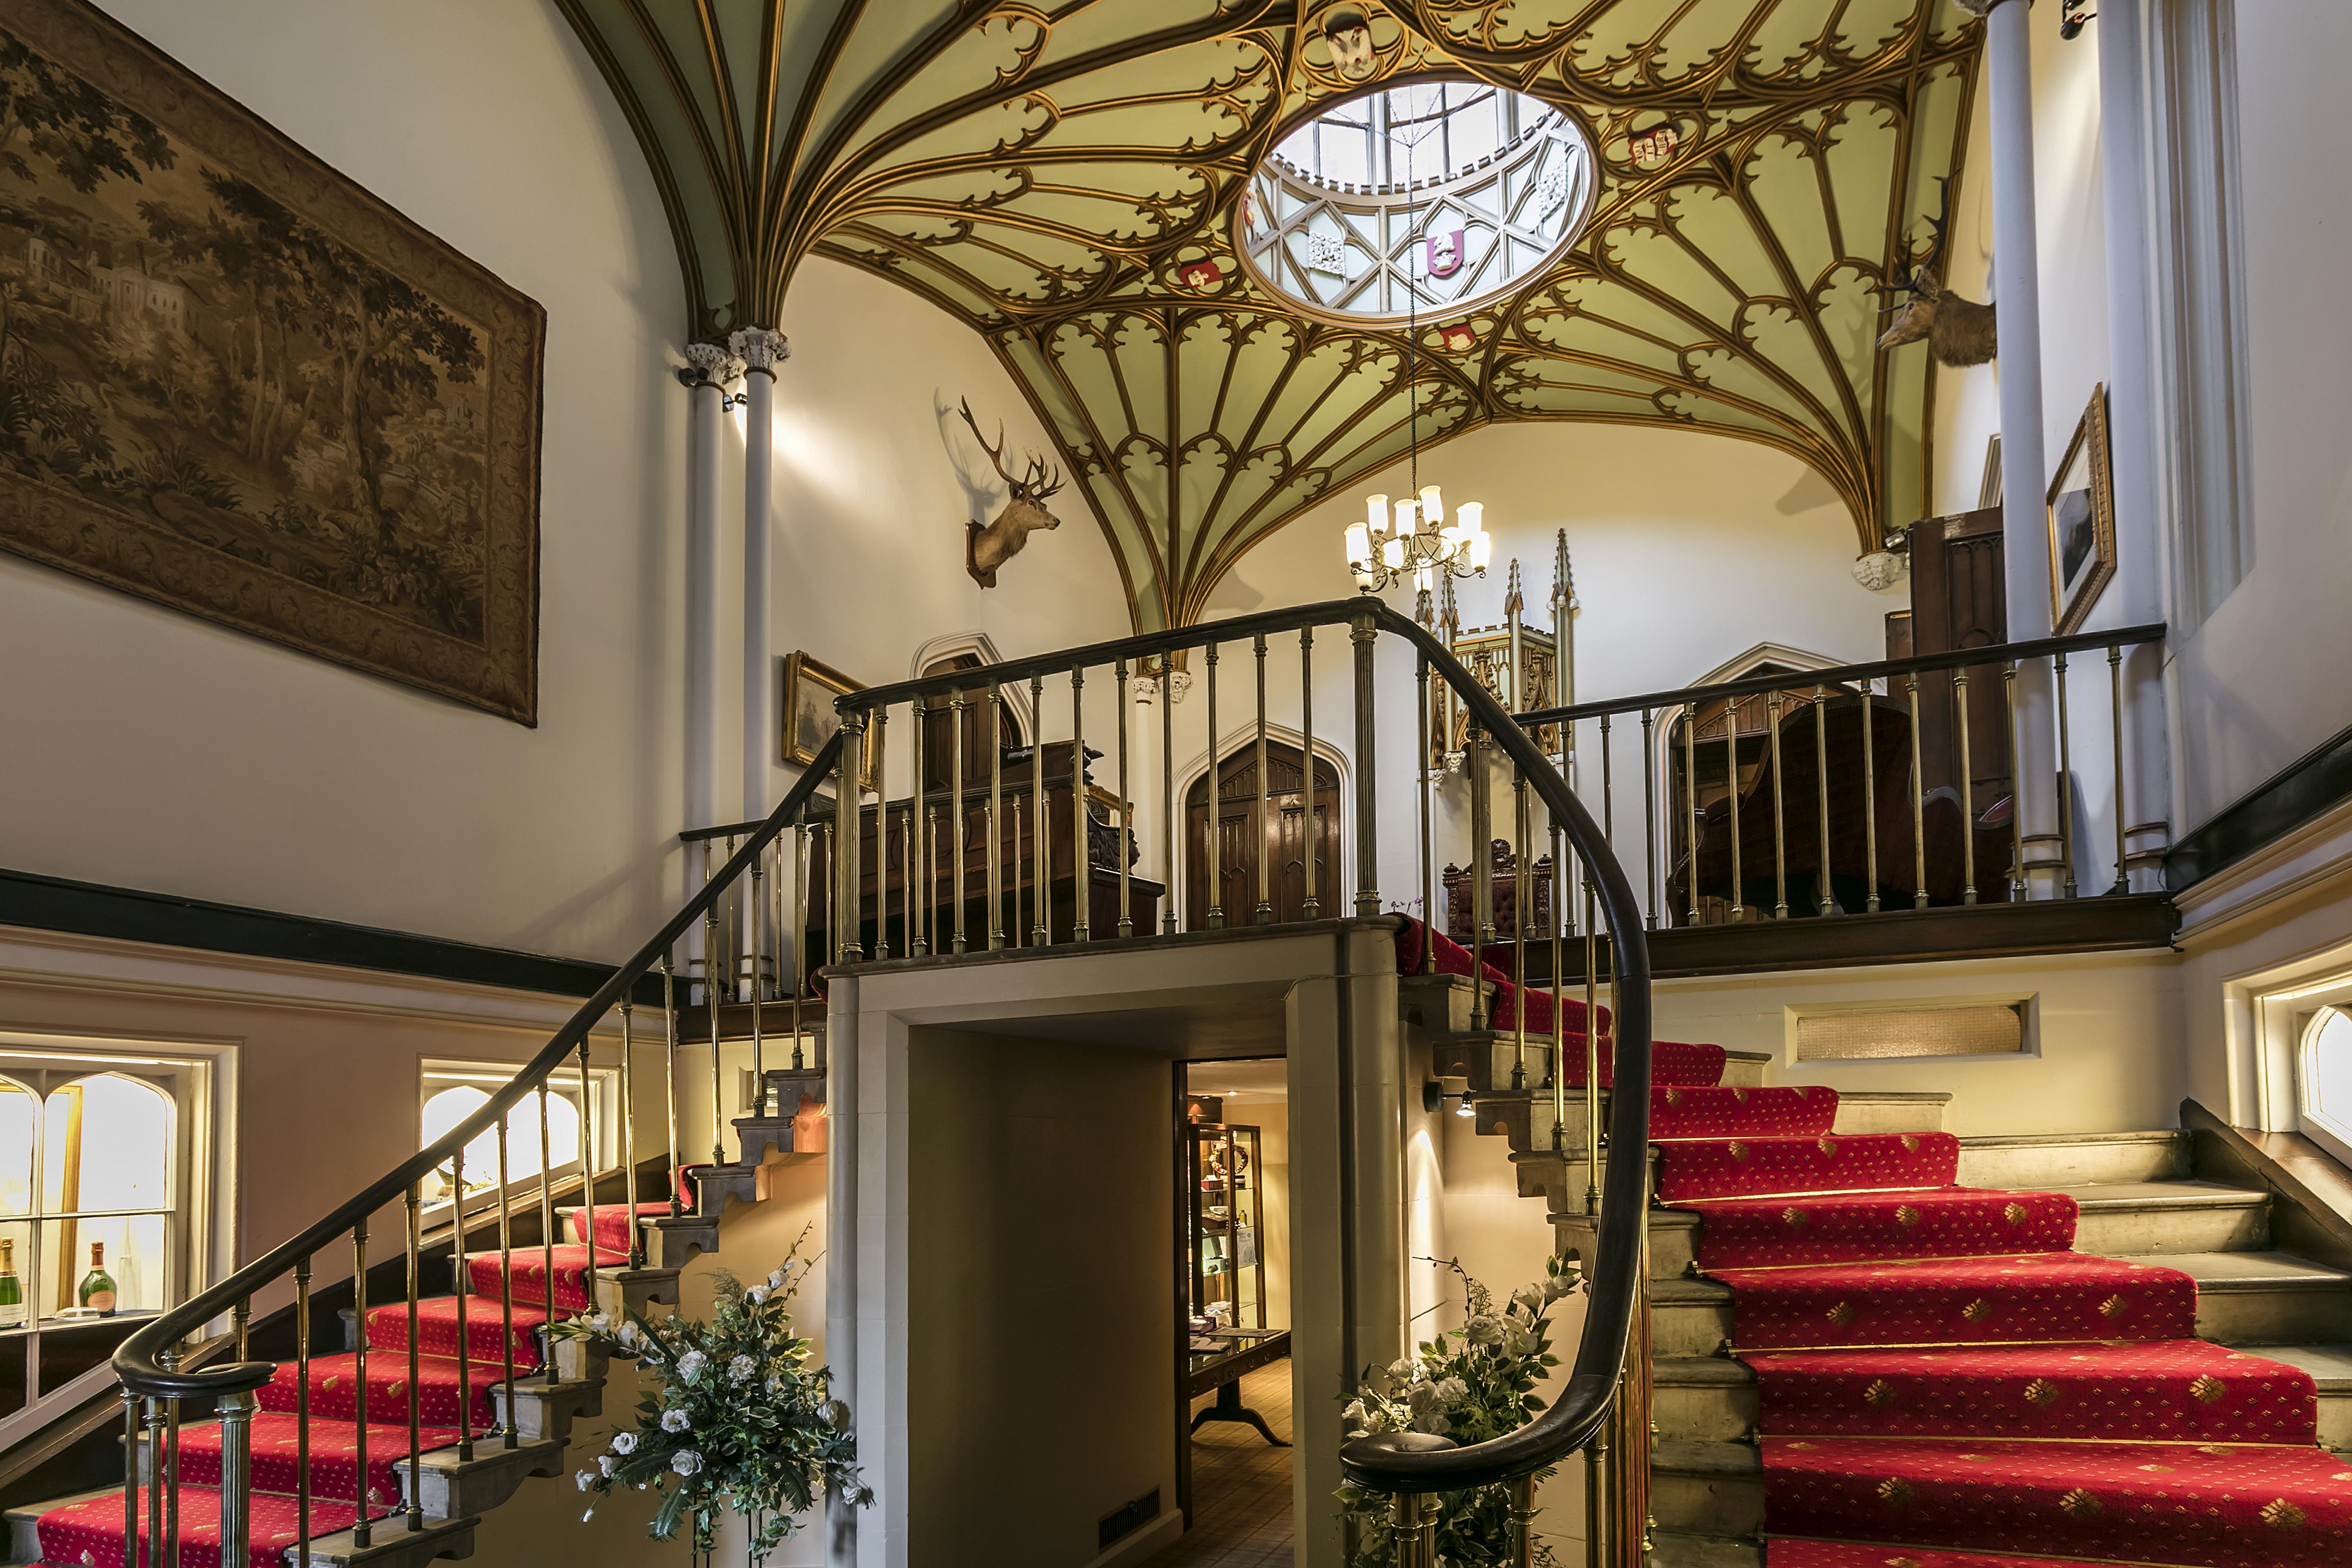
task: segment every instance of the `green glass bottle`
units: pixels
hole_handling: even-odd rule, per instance
[[[26,1320],[26,1310],[22,1287],[14,1267],[14,1238],[0,1238],[0,1331],[22,1326]]]
[[[79,1304],[104,1316],[116,1315],[118,1292],[116,1282],[104,1268],[103,1242],[91,1242],[90,1247],[90,1268],[80,1282],[78,1294]]]

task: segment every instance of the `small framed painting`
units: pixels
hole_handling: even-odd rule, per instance
[[[781,736],[782,762],[806,767],[839,728],[839,716],[835,704],[838,698],[865,689],[864,686],[802,650],[789,654],[784,664]],[[870,791],[878,787],[877,737],[869,727],[860,770],[860,786]]]
[[[2078,630],[2116,572],[2116,526],[2105,387],[2096,386],[2047,492],[2054,635],[2064,636]]]

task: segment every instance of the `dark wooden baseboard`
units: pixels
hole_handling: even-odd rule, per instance
[[[2232,1126],[2191,1098],[2181,1104],[2182,1124],[2194,1137],[2194,1172],[2200,1177],[2270,1189],[2287,1207],[2273,1214],[2275,1246],[2343,1268],[2352,1268],[2352,1171],[2306,1137],[2297,1133],[2261,1131]]]
[[[2264,847],[2352,798],[2352,727],[2333,736],[2183,837],[2166,853],[2165,869],[2167,887],[2177,893],[2252,855]]]
[[[1654,977],[1663,979],[2169,946],[2180,921],[2167,895],[2129,894],[2063,900],[1937,908],[1658,930],[1646,933]],[[1582,985],[1584,948],[1580,938],[1563,943],[1562,984]],[[1529,980],[1550,980],[1549,942],[1530,943],[1527,955]]]

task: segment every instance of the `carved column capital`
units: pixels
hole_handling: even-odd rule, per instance
[[[683,352],[689,364],[677,372],[679,381],[688,387],[710,386],[721,389],[742,377],[745,368],[742,361],[722,344],[697,341],[686,345]]]
[[[728,346],[750,371],[756,371],[773,376],[776,366],[791,356],[789,345],[783,334],[772,329],[751,328],[739,330],[730,334]]]

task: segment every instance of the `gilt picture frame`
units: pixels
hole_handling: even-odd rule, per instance
[[[14,0],[0,21],[0,551],[218,625],[533,727],[537,721],[540,460],[545,313],[542,308],[84,0]]]
[[[782,718],[780,731],[782,762],[804,768],[814,762],[820,750],[840,727],[835,700],[867,688],[803,650],[795,650],[783,660]],[[877,734],[869,726],[860,765],[860,788],[871,791],[880,787]]]
[[[2103,384],[2096,385],[2046,492],[2046,515],[2050,553],[2053,635],[2067,636],[2079,629],[2116,571],[2116,537],[2105,390]]]

